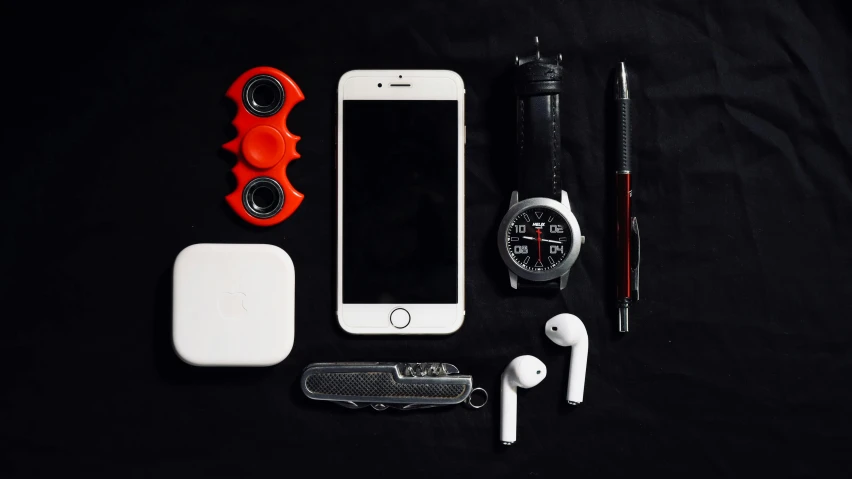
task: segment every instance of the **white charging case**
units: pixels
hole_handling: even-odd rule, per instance
[[[289,355],[294,341],[294,300],[295,278],[293,262],[287,253],[276,246],[260,244],[195,244],[184,249],[175,259],[173,277],[173,342],[176,353],[186,363],[197,366],[271,366],[279,363]]]

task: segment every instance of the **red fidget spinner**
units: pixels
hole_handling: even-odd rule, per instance
[[[237,163],[232,169],[237,181],[237,188],[225,198],[237,215],[250,223],[260,226],[269,226],[277,224],[289,217],[300,205],[305,196],[293,187],[285,172],[290,161],[300,157],[295,144],[301,139],[289,131],[286,124],[287,117],[294,105],[305,99],[297,84],[288,76],[279,70],[268,67],[256,67],[242,74],[228,89],[226,96],[237,104],[238,110],[232,124],[237,128],[237,137],[222,146],[237,156]]]

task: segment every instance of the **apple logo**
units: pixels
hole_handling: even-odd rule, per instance
[[[241,292],[223,292],[218,295],[217,304],[220,315],[224,318],[240,318],[246,316],[248,313],[248,309],[246,304],[247,300],[246,294]]]

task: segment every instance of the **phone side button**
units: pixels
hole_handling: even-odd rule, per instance
[[[402,329],[406,327],[410,324],[410,315],[408,311],[402,308],[398,308],[393,310],[390,314],[390,322],[395,328]]]

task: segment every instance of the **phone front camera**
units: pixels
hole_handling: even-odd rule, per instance
[[[382,87],[382,83],[378,83],[378,87],[381,88]]]

